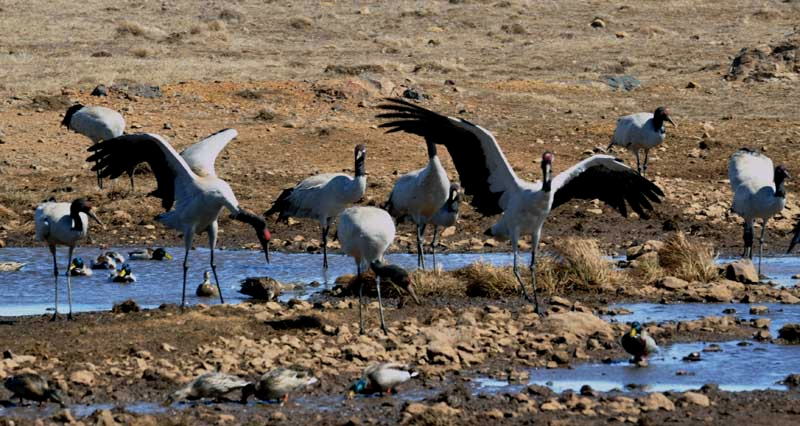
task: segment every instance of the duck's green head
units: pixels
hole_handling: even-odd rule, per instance
[[[170,260],[174,258],[162,248],[157,248],[153,251],[152,258],[155,260]]]
[[[132,275],[131,274],[131,270],[130,265],[126,264],[124,264],[118,273],[118,276],[123,277]]]
[[[643,328],[641,324],[637,321],[632,323],[631,324],[631,328],[630,332],[629,332],[631,336],[636,337],[637,335],[642,333]]]
[[[75,269],[82,269],[84,266],[84,262],[82,258],[80,257],[75,257],[70,265],[70,270]]]
[[[357,394],[364,393],[366,390],[368,385],[368,381],[366,379],[362,378],[352,384],[349,390],[350,390],[351,395],[353,393]]]

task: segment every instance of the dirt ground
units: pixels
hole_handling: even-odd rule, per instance
[[[65,110],[74,102],[112,107],[125,115],[129,132],[154,132],[164,136],[180,149],[222,128],[235,127],[240,134],[217,159],[217,173],[229,182],[243,207],[263,213],[282,189],[318,172],[353,171],[353,145],[367,144],[368,189],[363,204],[382,204],[398,175],[424,166],[427,157],[420,137],[383,133],[375,116],[382,98],[401,96],[408,90],[423,95],[421,106],[466,119],[492,130],[514,168],[523,179],[539,180],[538,160],[544,150],[554,151],[556,172],[608,145],[617,117],[669,105],[678,128],[667,127],[666,142],[651,155],[650,174],[667,195],[649,219],[624,218],[596,202],[573,202],[554,211],[545,226],[544,248],[566,235],[597,239],[608,254],[677,230],[713,244],[722,255],[740,252],[742,220],[728,212],[731,194],[727,180],[727,158],[739,147],[760,149],[796,176],[800,122],[797,110],[800,2],[751,0],[732,2],[678,0],[661,2],[480,0],[369,2],[266,2],[254,0],[193,2],[88,0],[64,6],[61,2],[11,0],[0,3],[0,26],[6,35],[0,42],[0,246],[34,246],[32,212],[41,200],[91,196],[107,229],[92,228],[92,245],[180,245],[177,235],[151,220],[160,211],[158,200],[144,197],[156,184],[147,172],[136,176],[137,190],[131,193],[124,178],[99,190],[86,159],[89,140],[58,126]],[[293,309],[245,305],[178,312],[173,308],[129,315],[83,314],[73,323],[47,323],[44,318],[22,318],[1,328],[0,349],[36,357],[19,365],[64,380],[71,401],[90,403],[157,401],[194,373],[221,367],[250,377],[268,365],[246,365],[250,358],[275,359],[284,366],[298,360],[286,354],[302,353],[302,361],[321,369],[322,385],[309,391],[312,397],[338,395],[366,362],[358,350],[416,361],[428,357],[419,341],[407,351],[396,348],[399,338],[340,336],[343,325],[352,331],[355,309],[314,309],[330,329],[278,330],[264,322],[296,314]],[[486,358],[462,370],[426,365],[424,379],[409,388],[432,390],[424,403],[434,408],[413,407],[391,398],[336,401],[331,411],[272,405],[202,405],[150,417],[112,410],[117,422],[149,424],[249,423],[390,424],[403,420],[413,424],[537,423],[586,424],[614,421],[648,424],[791,424],[800,414],[796,392],[727,393],[705,388],[711,407],[684,405],[678,393],[666,396],[677,403],[674,411],[647,410],[647,401],[623,401],[616,395],[591,396],[589,402],[530,388],[521,394],[462,399],[456,386],[461,379],[552,360],[553,350],[529,359],[519,355],[512,344],[538,333],[539,320],[523,320],[501,333],[510,344],[494,347],[486,342]],[[412,317],[415,328],[458,317],[463,309],[476,311],[479,325],[526,312],[512,300],[499,302],[500,317],[481,300],[442,300],[426,308],[388,312],[394,328]],[[444,251],[508,250],[506,245],[488,242],[482,232],[497,219],[480,217],[466,202],[454,233],[442,239]],[[287,225],[270,223],[277,250],[318,251],[318,224],[302,220]],[[788,182],[787,208],[770,222],[765,253],[784,253],[799,209],[797,178]],[[252,231],[222,216],[220,246],[255,248]],[[316,339],[317,349],[363,343],[366,347],[329,355],[331,365],[307,352]],[[411,227],[402,224],[393,251],[413,249]],[[80,370],[92,371],[96,384],[73,384],[67,375]],[[600,349],[586,352],[587,360],[622,355],[618,346]],[[755,58],[727,78],[735,59],[747,47]],[[633,90],[613,89],[607,81],[623,77],[641,84]],[[739,325],[705,338],[742,336]],[[448,153],[439,150],[452,179],[458,180]],[[98,84],[109,87],[109,97],[89,95]],[[570,408],[551,411],[541,407],[551,399]],[[590,335],[565,344],[568,350],[588,343]],[[665,339],[696,339],[702,336],[676,332]],[[630,164],[636,164],[629,152],[613,151]],[[14,424],[34,423],[25,415]],[[223,360],[229,350],[238,358]]]

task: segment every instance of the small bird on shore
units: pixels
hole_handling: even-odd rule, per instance
[[[433,264],[433,270],[437,271],[436,252],[436,243],[439,227],[447,227],[455,225],[458,218],[461,200],[461,186],[455,183],[451,183],[449,195],[447,200],[443,206],[431,217],[429,223],[433,225],[433,238],[431,244],[431,248]]]
[[[621,346],[630,354],[634,356],[631,363],[643,366],[647,366],[647,357],[652,354],[658,352],[659,349],[655,341],[642,326],[639,322],[633,322],[629,331],[621,337]]]
[[[392,362],[370,364],[364,371],[361,378],[350,386],[349,398],[356,394],[371,394],[375,393],[388,394],[396,393],[396,387],[418,376],[418,372],[411,370],[407,364]]]
[[[607,151],[615,145],[625,148],[636,156],[638,173],[642,176],[646,175],[649,153],[650,149],[654,148],[664,142],[666,131],[663,123],[670,122],[674,127],[678,127],[671,118],[669,109],[665,107],[658,107],[653,114],[644,112],[624,116],[618,119],[613,137]],[[643,163],[640,162],[639,150],[644,150],[645,154]]]
[[[81,257],[75,257],[69,267],[68,271],[70,276],[92,276],[93,272],[85,263]]]
[[[91,269],[104,270],[117,270],[117,263],[114,259],[110,257],[105,253],[101,253],[99,256],[91,261]]]
[[[317,383],[318,379],[314,377],[307,371],[298,369],[282,368],[277,368],[261,376],[258,381],[249,385],[243,389],[241,402],[245,404],[251,395],[262,401],[266,401],[281,400],[283,404],[288,401],[289,394],[299,391],[306,387]]]
[[[355,177],[342,173],[328,173],[312,176],[305,179],[292,188],[285,189],[269,209],[264,214],[265,218],[279,212],[279,220],[286,220],[290,217],[308,218],[315,219],[320,223],[322,235],[323,257],[323,268],[328,268],[327,254],[328,235],[331,223],[348,205],[359,201],[364,195],[366,188],[366,174],[365,170],[366,148],[362,143],[355,147]]]
[[[9,261],[3,261],[5,262],[0,262],[0,272],[13,272],[18,271],[23,268],[26,264],[26,263],[17,262]]]
[[[236,376],[217,372],[212,373],[207,373],[199,376],[180,389],[169,396],[165,402],[165,405],[170,405],[175,402],[183,400],[197,400],[205,398],[212,398],[217,402],[222,401],[225,395],[237,390],[243,389],[251,383]]]
[[[121,268],[112,273],[109,278],[111,282],[128,284],[136,281],[136,276],[132,272],[130,265],[124,263]]]
[[[219,296],[216,287],[211,283],[210,278],[210,272],[205,270],[204,275],[204,281],[197,287],[196,292],[197,297],[214,297]]]
[[[384,282],[388,282],[398,289],[398,293],[402,294],[404,292],[410,295],[418,306],[421,304],[420,300],[417,295],[412,281],[407,271],[401,267],[393,264],[387,264],[383,263],[379,260],[375,260],[370,264],[370,268],[375,272],[377,278],[380,278]]]
[[[3,385],[13,394],[10,399],[19,398],[19,403],[22,406],[25,399],[39,402],[40,407],[43,402],[53,402],[58,403],[61,407],[65,407],[61,394],[58,390],[51,387],[47,380],[35,373],[24,373],[6,378]]]
[[[134,260],[154,260],[158,261],[167,260],[171,260],[174,258],[163,248],[157,248],[155,249],[148,248],[129,252],[128,251],[129,259]]]

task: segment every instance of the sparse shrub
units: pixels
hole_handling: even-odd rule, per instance
[[[678,232],[669,236],[666,240],[663,248],[658,252],[659,264],[669,275],[688,281],[695,281],[708,282],[717,278],[717,269],[715,263],[715,255],[711,245],[694,242],[690,242],[682,232]]]
[[[290,25],[292,28],[299,29],[307,29],[311,28],[312,24],[312,20],[306,17],[297,17],[290,20]]]
[[[153,39],[160,38],[166,34],[160,29],[145,26],[136,22],[125,20],[117,24],[117,33],[120,35],[128,35],[136,37],[141,37],[149,39]]]
[[[145,47],[138,47],[130,50],[130,53],[134,56],[140,58],[144,58],[151,57],[155,55],[155,51],[152,49]]]

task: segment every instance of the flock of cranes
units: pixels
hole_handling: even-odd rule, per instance
[[[344,252],[355,260],[358,275],[371,268],[377,274],[381,327],[386,331],[380,294],[381,277],[389,280],[417,298],[407,272],[383,263],[384,254],[395,238],[395,220],[410,219],[416,225],[418,266],[424,268],[424,232],[428,224],[434,227],[432,246],[434,261],[438,227],[453,225],[456,221],[463,192],[470,204],[483,216],[501,215],[485,234],[510,241],[513,254],[513,270],[523,295],[540,311],[536,286],[536,255],[544,223],[552,210],[574,199],[599,199],[626,217],[630,210],[644,218],[665,195],[660,188],[645,177],[649,150],[664,141],[664,122],[673,123],[667,108],[660,107],[653,113],[639,113],[620,118],[611,144],[625,147],[636,153],[637,171],[610,155],[594,155],[553,176],[554,153],[544,152],[539,163],[543,180],[531,183],[517,176],[491,132],[464,119],[445,116],[402,99],[387,99],[377,116],[388,133],[403,132],[421,136],[425,141],[429,160],[425,167],[400,176],[383,208],[350,206],[362,198],[366,190],[366,146],[357,144],[354,151],[355,174],[329,173],[309,177],[283,192],[262,217],[242,207],[227,182],[217,176],[214,165],[216,157],[237,134],[235,129],[220,130],[179,153],[160,135],[144,133],[124,134],[124,119],[117,113],[106,108],[77,105],[70,107],[61,123],[93,140],[88,161],[93,162],[98,179],[118,177],[127,172],[131,179],[136,165],[147,162],[156,179],[158,187],[148,195],[159,198],[165,211],[155,219],[184,236],[182,307],[185,303],[189,253],[195,234],[208,233],[210,264],[220,301],[224,303],[214,258],[219,216],[225,208],[234,219],[252,227],[268,262],[271,235],[265,219],[277,212],[279,221],[293,216],[317,220],[321,228],[323,247],[323,267],[327,269],[327,242],[331,224],[338,218],[337,236]],[[733,210],[745,218],[745,255],[752,257],[753,221],[762,218],[761,244],[768,219],[781,210],[785,203],[784,181],[788,174],[783,166],[775,168],[766,156],[749,150],[739,150],[730,160],[730,180],[734,194]],[[76,243],[86,236],[90,218],[101,224],[88,201],[80,198],[71,203],[44,202],[36,211],[36,237],[50,246],[54,261],[54,273],[57,286],[56,245],[68,246],[70,262]],[[528,234],[532,238],[530,293],[518,270],[519,239]],[[442,145],[452,158],[460,184],[451,183],[436,150]],[[638,151],[645,150],[644,162],[640,164]],[[71,304],[71,282],[67,277],[68,295]],[[800,239],[800,227],[791,245]],[[361,332],[365,328],[360,314]]]

